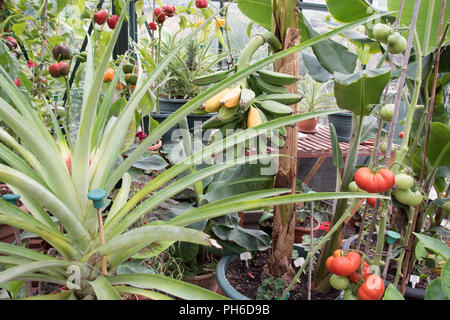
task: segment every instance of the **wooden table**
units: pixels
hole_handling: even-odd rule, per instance
[[[303,133],[299,133],[297,158],[318,158],[311,170],[305,178],[303,182],[307,184],[328,157],[333,157],[329,128],[326,126],[318,126],[316,133],[307,134]],[[374,141],[372,138],[361,143],[358,148],[357,156],[371,156],[374,145]],[[344,160],[347,156],[350,146],[349,142],[340,142],[339,144]],[[379,150],[378,157],[385,154]]]

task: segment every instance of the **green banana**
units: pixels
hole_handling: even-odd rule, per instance
[[[286,105],[290,105],[295,104],[301,101],[303,97],[297,94],[292,93],[288,93],[286,94],[264,94],[257,97],[258,100],[262,101],[266,100],[270,100],[278,102]]]
[[[190,80],[193,84],[199,86],[203,86],[215,83],[225,79],[227,76],[232,70],[227,70],[225,71],[221,71],[214,73],[194,78],[195,79]]]
[[[262,101],[256,101],[256,104],[262,109],[266,111],[275,115],[287,115],[292,113],[292,109],[290,107],[275,101],[269,100],[266,100]]]
[[[255,85],[262,91],[267,93],[270,94],[285,94],[289,93],[288,89],[282,86],[269,83],[263,80],[260,76],[255,76],[256,75],[253,76]]]
[[[240,106],[244,109],[242,110],[246,111],[253,100],[256,96],[255,92],[253,90],[243,87],[241,91],[240,102]]]
[[[294,76],[288,74],[277,72],[266,70],[259,70],[258,73],[261,78],[265,81],[271,84],[278,85],[288,85],[296,83],[298,80],[298,78]]]
[[[248,78],[247,76],[247,82],[250,87],[250,89],[254,91],[256,95],[256,96],[260,96],[264,92],[256,85],[254,77],[251,74]]]
[[[204,115],[208,114],[208,112],[200,108],[195,109],[193,112],[192,110],[192,114],[197,115]]]
[[[239,106],[238,106],[231,108],[227,108],[222,106],[219,110],[217,120],[222,122],[226,122],[231,119],[233,118],[233,117],[237,112],[239,108]]]

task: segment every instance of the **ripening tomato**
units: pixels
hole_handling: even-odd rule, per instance
[[[401,131],[398,135],[400,139],[403,139],[404,135],[404,131]]]
[[[114,70],[108,67],[104,75],[104,79],[103,80],[104,82],[108,82],[112,81],[115,75],[115,74]]]
[[[366,281],[360,286],[357,292],[358,298],[361,300],[379,300],[383,297],[385,289],[384,283],[383,279],[379,276],[375,274],[372,274],[368,276]]]
[[[354,177],[354,180],[360,188],[368,192],[373,193],[382,193],[389,190],[394,186],[395,182],[395,176],[393,172],[388,169],[383,168],[374,173],[367,167],[362,167],[357,170]]]
[[[348,290],[345,290],[343,298],[345,300],[358,300],[358,299],[354,294],[351,289],[346,289]]]

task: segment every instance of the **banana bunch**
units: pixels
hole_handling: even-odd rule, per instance
[[[201,106],[200,111],[207,113],[215,113],[209,120],[204,123],[203,129],[211,129],[215,128],[219,129],[222,135],[226,135],[227,129],[239,129],[252,128],[271,120],[291,114],[292,112],[290,105],[296,104],[301,101],[302,97],[297,94],[290,93],[284,86],[293,84],[298,80],[297,77],[267,70],[262,70],[248,76],[245,82],[223,90],[208,100]],[[195,79],[195,83],[209,84],[213,83],[212,77],[215,82],[220,81],[227,77],[230,71],[224,71],[213,75],[209,75]],[[282,128],[279,135],[275,135],[274,132],[268,132],[267,134],[275,144],[281,146],[284,142],[283,136],[286,136],[286,130]]]

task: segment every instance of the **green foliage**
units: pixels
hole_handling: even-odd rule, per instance
[[[274,300],[281,297],[283,290],[286,286],[285,281],[281,278],[266,278],[266,280],[265,278],[259,287],[258,286],[256,300]]]

